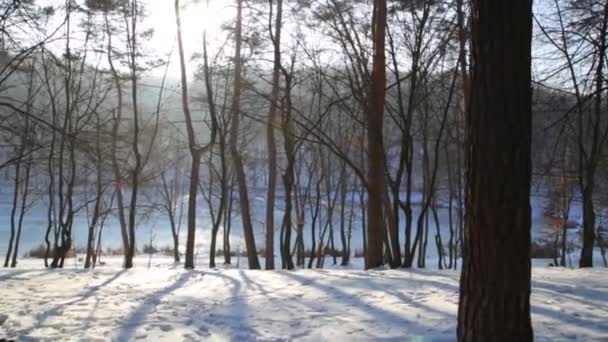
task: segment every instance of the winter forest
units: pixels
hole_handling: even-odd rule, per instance
[[[608,0],[0,0],[0,263],[0,341],[608,341]]]

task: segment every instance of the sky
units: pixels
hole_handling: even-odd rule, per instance
[[[209,52],[212,57],[221,49],[227,38],[227,33],[221,29],[221,25],[232,21],[235,16],[235,0],[181,0],[182,31],[188,72],[188,77],[192,79],[192,74],[199,62],[190,60],[193,54],[202,52],[202,32],[206,29],[209,46]],[[145,44],[146,50],[152,52],[156,57],[166,60],[171,53],[171,56],[168,72],[169,79],[178,79],[180,72],[177,54],[175,13],[174,6],[174,0],[139,0],[144,6],[146,15],[140,27],[140,31],[153,28],[155,32]],[[547,60],[555,52],[542,41],[542,36],[536,27],[535,34],[536,38],[533,47],[535,79],[542,79],[545,74],[554,67]],[[65,0],[37,0],[38,6],[46,6],[51,5],[56,8],[57,12],[49,24],[50,31],[60,26],[65,15],[61,9],[65,4]],[[534,10],[539,21],[545,21],[545,15],[553,9],[552,0],[539,0],[534,2]],[[307,44],[317,40],[321,45],[328,44],[328,39],[318,32],[307,31]],[[285,23],[284,28],[284,43],[290,40],[295,31],[293,23]],[[58,40],[50,48],[59,55],[64,52],[64,40]],[[149,76],[162,77],[166,68],[158,68],[149,72]],[[260,8],[268,9],[267,0],[249,1],[257,3]],[[224,55],[230,55],[231,44],[227,44],[224,51]],[[253,16],[252,20],[267,20],[259,16]],[[293,3],[287,0],[284,7],[289,8]],[[103,57],[101,66],[108,68]],[[284,16],[289,18],[289,12],[286,8]],[[284,53],[289,52],[289,48],[284,47]],[[60,29],[59,34],[65,33],[65,29]],[[253,30],[250,26],[244,30]],[[260,32],[265,38],[266,32]],[[85,0],[77,0],[80,4]]]
[[[192,54],[202,51],[203,30],[207,31],[210,54],[214,55],[214,51],[225,40],[226,34],[221,28],[222,24],[231,20],[235,14],[235,9],[231,1],[223,0],[181,0],[181,9],[182,31],[186,60],[189,61]],[[154,33],[145,44],[145,49],[165,60],[171,52],[172,56],[169,71],[170,76],[179,75],[179,66],[177,57],[176,24],[174,4],[174,0],[139,0],[144,7],[145,16],[137,31],[154,29]],[[65,13],[63,9],[66,1],[60,0],[37,0],[36,5],[41,7],[52,6],[56,12],[47,25],[48,32],[52,32],[58,29],[56,37],[66,34],[66,29],[64,24]],[[83,34],[75,31],[82,30],[78,28],[77,22],[85,17],[81,14],[72,16],[72,29],[73,47],[77,46],[79,41],[82,41]],[[65,40],[58,39],[46,46],[60,56],[65,50]],[[159,68],[150,73],[155,76],[162,76],[165,70],[164,68]],[[195,63],[188,63],[189,70],[194,67]],[[102,60],[101,67],[107,67]],[[83,4],[83,0],[78,0],[79,4]],[[102,21],[100,14],[98,20]]]

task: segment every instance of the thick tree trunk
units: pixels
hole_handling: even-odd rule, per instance
[[[365,261],[365,269],[380,267],[383,263],[383,241],[385,232],[383,211],[385,186],[384,166],[383,123],[386,73],[385,66],[385,34],[387,10],[386,0],[374,0],[374,13],[372,22],[374,50],[372,78],[372,85],[369,99],[367,136],[368,142],[368,188],[367,227],[368,232],[367,243],[367,257]]]
[[[470,112],[467,117],[468,139],[468,155],[465,242],[457,329],[459,341],[533,341],[533,336],[530,315],[530,289],[531,265],[530,260],[531,220],[530,197],[531,167],[531,64],[532,1],[473,0],[473,74]]]
[[[595,239],[595,215],[593,199],[593,194],[594,182],[587,182],[587,187],[582,191],[583,211],[583,230],[581,254],[579,263],[579,267],[593,267],[593,250]]]

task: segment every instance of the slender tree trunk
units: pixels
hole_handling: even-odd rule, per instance
[[[96,113],[96,134],[95,147],[96,159],[95,163],[96,171],[96,196],[92,220],[88,230],[87,247],[84,267],[87,269],[91,267],[95,252],[95,230],[98,225],[98,222],[101,214],[100,212],[103,193],[102,188],[102,165],[101,144],[101,123],[99,115]]]
[[[129,245],[124,266],[128,269],[133,267],[133,260],[136,249],[136,235],[135,231],[137,212],[137,205],[139,193],[139,186],[140,176],[143,168],[142,155],[139,148],[140,128],[139,117],[137,73],[139,67],[136,61],[137,54],[137,36],[136,27],[139,15],[138,0],[134,0],[130,5],[129,18],[131,22],[130,35],[128,38],[129,62],[131,89],[131,97],[133,109],[133,136],[131,142],[132,151],[134,155],[135,163],[131,171],[131,196],[129,206],[128,228],[129,238]]]
[[[194,269],[194,253],[195,245],[196,223],[197,191],[198,193],[198,181],[200,172],[201,154],[194,150],[191,154],[191,158],[192,160],[190,172],[189,192],[188,201],[187,224],[186,255],[185,253],[185,268],[190,269]]]
[[[215,267],[215,261],[217,238],[219,228],[226,203],[227,191],[227,168],[226,157],[223,153],[225,149],[225,135],[220,133],[220,161],[221,165],[220,178],[220,187],[221,187],[219,200],[220,204],[217,213],[217,217],[213,220],[210,255],[210,261],[209,265],[211,268]],[[212,84],[212,76],[209,64],[207,45],[207,33],[205,29],[203,33],[203,42],[204,76],[208,106],[213,120],[212,133],[212,138],[209,146],[213,145],[215,141],[216,132],[218,128],[217,113],[214,98],[214,94]],[[211,197],[209,203],[211,212],[213,213]],[[210,161],[210,169],[212,166],[212,158],[213,154],[211,154]],[[212,178],[210,175],[210,181]],[[212,191],[210,186],[210,192]]]
[[[585,169],[581,171],[584,182],[581,182],[581,188],[583,204],[583,232],[581,254],[579,262],[579,267],[593,267],[593,253],[596,238],[595,233],[595,217],[594,200],[595,176],[600,156],[602,152],[606,137],[606,133],[600,137],[600,123],[605,113],[602,103],[602,98],[604,90],[604,72],[606,53],[606,42],[608,26],[608,1],[604,5],[602,23],[600,30],[599,37],[597,63],[595,78],[595,91],[593,112],[595,121],[593,129],[592,139],[593,143],[585,164]],[[583,134],[582,130],[579,134]]]
[[[114,118],[114,123],[112,131],[112,167],[114,175],[114,184],[117,201],[117,208],[123,247],[123,252],[125,256],[124,261],[126,265],[126,255],[130,245],[129,238],[127,231],[127,222],[124,209],[124,199],[122,191],[124,181],[120,171],[118,157],[118,133],[122,117],[123,98],[122,87],[118,73],[114,66],[113,61],[112,31],[109,22],[107,13],[104,13],[105,26],[108,37],[107,58],[112,74],[113,79],[117,94],[117,106]]]
[[[12,253],[16,230],[16,224],[15,220],[17,211],[19,191],[20,187],[21,167],[23,151],[23,143],[19,148],[19,157],[16,162],[15,167],[15,177],[13,191],[14,191],[12,204],[10,224],[10,233],[9,237],[7,253],[5,258],[4,267],[9,267],[9,264]]]
[[[342,258],[341,262],[341,266],[347,266],[349,262],[347,241],[346,224],[346,210],[347,188],[348,178],[346,172],[346,166],[343,162],[341,166],[342,170],[342,175],[340,181],[340,237],[342,249],[341,254]]]
[[[283,111],[282,129],[284,138],[284,147],[287,163],[283,177],[285,197],[285,208],[282,227],[283,234],[281,242],[281,253],[283,266],[289,270],[294,269],[291,250],[292,214],[293,208],[292,197],[295,178],[296,145],[292,121],[292,100],[291,96],[292,80],[292,76],[283,68],[285,80],[285,104]],[[279,3],[282,7],[282,1],[279,0]]]
[[[561,255],[559,264],[561,267],[565,267],[566,265],[567,242],[567,241],[567,216],[562,227],[561,249]]]
[[[32,154],[30,152],[27,163],[26,161],[25,177],[22,194],[19,217],[17,227],[17,232],[15,240],[15,244],[11,264],[12,268],[16,267],[17,263],[17,259],[19,251],[19,247],[23,224],[24,217],[27,210],[27,201],[29,190],[29,186],[31,175],[31,170],[33,162],[32,158]]]
[[[308,268],[311,269],[315,258],[316,248],[316,226],[318,215],[320,210],[321,194],[321,187],[322,175],[319,175],[319,178],[316,183],[315,190],[315,197],[314,206],[312,200],[310,203],[311,217],[312,215],[311,222],[311,244],[310,255],[308,264]]]
[[[183,46],[180,10],[180,0],[175,0],[174,7],[176,18],[178,48],[180,63],[180,70],[182,94],[181,99],[183,112],[185,116],[189,148],[192,162],[191,167],[189,190],[188,210],[187,217],[187,235],[185,261],[185,269],[191,269],[195,268],[194,257],[196,226],[196,216],[197,204],[198,184],[200,173],[200,165],[202,157],[203,149],[196,144],[195,134],[189,105],[188,84],[186,68],[185,55]],[[212,132],[212,142],[214,139],[214,132]]]
[[[241,42],[242,24],[242,0],[237,0],[237,15],[235,41],[236,41],[234,75],[234,88],[232,110],[232,122],[230,140],[230,148],[236,174],[241,211],[241,217],[247,252],[249,267],[251,269],[260,269],[259,259],[258,258],[254,232],[251,217],[246,177],[241,156],[238,147],[238,139],[240,118],[241,114],[240,104],[240,100],[242,77]]]
[[[232,175],[229,189],[228,204],[224,213],[224,218],[223,247],[225,264],[231,264],[231,259],[230,236],[231,227],[232,209],[234,201],[234,183]]]
[[[508,2],[497,0],[473,0],[473,75],[471,93],[471,107],[467,118],[468,138],[467,199],[464,254],[461,278],[457,336],[459,341],[533,341],[530,313],[531,264],[530,260],[531,224],[530,194],[531,172],[531,61],[532,1]]]
[[[265,267],[267,270],[274,269],[274,212],[277,176],[277,150],[275,138],[274,127],[277,121],[277,113],[279,97],[279,80],[281,64],[281,45],[282,11],[282,0],[277,0],[277,10],[274,35],[271,30],[272,24],[268,23],[274,49],[274,60],[270,109],[267,124],[267,137],[268,159],[268,185],[266,215],[266,244]],[[273,1],[270,1],[270,10],[272,14]]]

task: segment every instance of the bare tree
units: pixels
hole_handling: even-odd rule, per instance
[[[192,117],[189,105],[188,88],[188,84],[184,51],[182,37],[182,32],[180,12],[180,0],[175,0],[175,7],[178,47],[180,63],[182,95],[182,108],[185,116],[188,139],[188,143],[192,160],[190,176],[187,229],[187,234],[185,262],[185,268],[194,268],[194,252],[196,225],[197,198],[201,159],[203,154],[210,150],[215,140],[217,132],[217,121],[214,110],[210,111],[212,123],[210,140],[208,144],[202,146],[197,144],[195,134]]]
[[[235,41],[236,45],[234,63],[234,85],[233,98],[231,112],[232,113],[229,145],[238,187],[240,208],[241,208],[241,218],[247,251],[249,267],[251,269],[259,269],[260,266],[256,248],[255,239],[251,217],[250,206],[247,186],[247,182],[242,160],[238,146],[238,142],[240,118],[242,115],[240,106],[242,85],[242,58],[241,54],[242,36],[242,22],[243,0],[236,0],[237,6],[237,13],[235,33]]]

